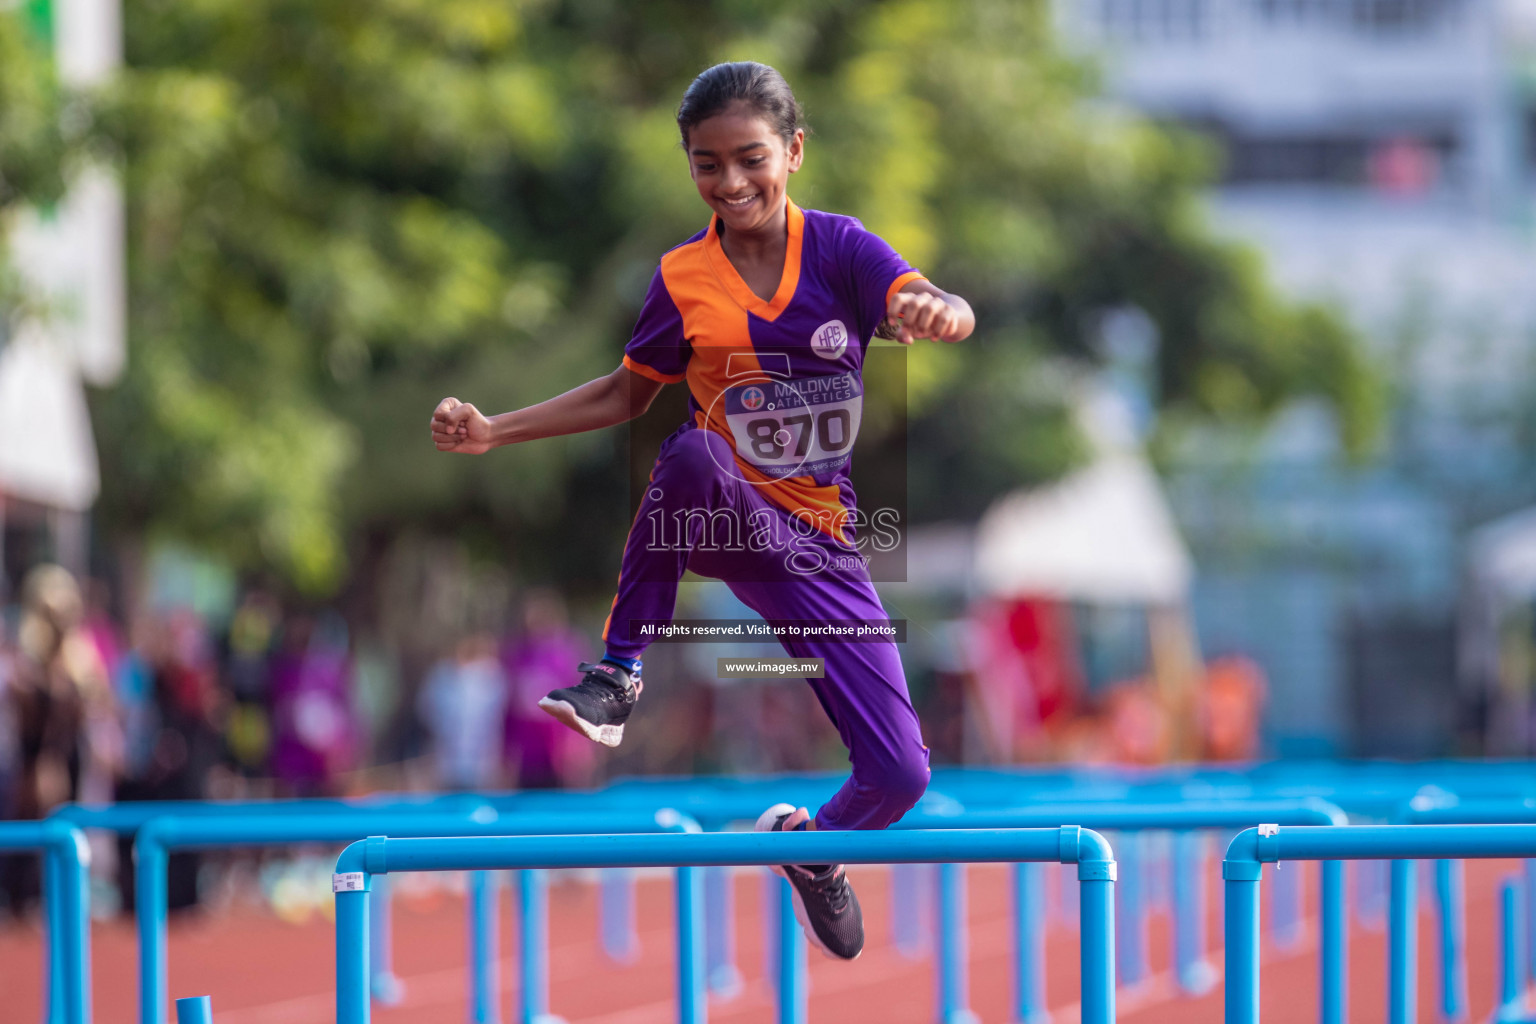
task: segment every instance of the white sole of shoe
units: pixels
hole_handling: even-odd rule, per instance
[[[808,941],[826,958],[840,962],[850,962],[862,955],[862,950],[852,958],[841,957],[831,951],[819,938],[809,923],[807,913],[798,889],[789,879],[784,867],[775,865],[769,867],[773,872],[786,880],[790,890],[795,918],[800,925]],[[772,806],[761,814],[755,825],[755,831],[762,832],[776,831],[775,825],[780,817],[794,812],[796,808],[786,803],[780,803]]]
[[[564,725],[593,741],[611,748],[617,748],[622,741],[624,725],[615,725],[609,724],[598,726],[591,724],[580,717],[573,705],[566,701],[552,700],[547,697],[539,699],[538,706]]]

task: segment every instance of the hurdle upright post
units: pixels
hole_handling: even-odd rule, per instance
[[[333,874],[337,993],[337,1024],[367,1024],[370,1015],[369,996],[369,888],[373,875],[366,871],[349,871]]]
[[[212,1024],[211,996],[186,997],[177,999],[175,1005],[177,1024]]]
[[[780,940],[779,933],[782,915],[780,911],[780,901],[783,895],[778,883],[782,881],[772,870],[764,869],[759,872],[761,891],[762,918],[764,931],[763,952],[763,976],[776,991],[780,978]]]
[[[499,1024],[499,962],[498,921],[496,912],[498,885],[496,873],[488,871],[470,872],[468,897],[472,908],[468,918],[471,973],[471,994],[470,1019],[473,1024]],[[379,902],[377,889],[374,894],[374,903]]]
[[[1522,996],[1522,984],[1525,968],[1520,948],[1522,944],[1521,881],[1513,876],[1503,880],[1500,889],[1501,926],[1500,931],[1500,995],[1494,1018],[1495,1024],[1516,1024],[1525,1020]]]
[[[516,880],[520,970],[517,1020],[519,1024],[546,1024],[550,1021],[548,987],[547,874],[541,869],[522,869],[514,872]]]
[[[635,889],[633,872],[623,869],[603,869],[599,874],[599,933],[604,954],[616,963],[632,964],[640,953],[635,918]]]
[[[1042,864],[1021,861],[1013,866],[1015,941],[1015,1024],[1041,1024],[1049,1020],[1045,999],[1044,958],[1045,954],[1045,915]]]
[[[1149,973],[1147,961],[1147,917],[1144,888],[1146,861],[1146,833],[1142,831],[1121,833],[1116,839],[1120,854],[1120,889],[1117,904],[1117,961],[1120,983],[1128,987],[1139,985],[1147,979]]]
[[[1455,859],[1440,859],[1435,862],[1434,874],[1436,901],[1438,905],[1441,971],[1441,1014],[1446,1021],[1459,1021],[1467,1014],[1466,937],[1464,873],[1463,862]]]
[[[1106,1024],[1115,1020],[1115,888],[1117,867],[1113,852],[1103,838],[1090,830],[1068,827],[1061,830],[1062,861],[1076,861],[1079,884],[1080,945],[1083,950],[1093,948],[1103,950],[1103,957],[1091,957],[1084,954],[1081,966],[1081,1020],[1086,1024]]]
[[[1371,931],[1379,931],[1383,925],[1384,893],[1383,878],[1387,863],[1379,860],[1363,860],[1355,863],[1355,917],[1362,926]]]
[[[0,822],[0,851],[40,854],[43,876],[51,881],[46,893],[45,919],[50,932],[47,942],[47,975],[43,978],[47,1020],[64,1024],[89,1024],[91,1016],[89,934],[89,848],[83,833],[71,823],[51,819]]]
[[[1417,1019],[1417,908],[1416,861],[1407,859],[1390,860],[1388,1024],[1413,1024]]]
[[[62,879],[63,866],[52,849],[44,849],[41,854],[40,881],[44,913],[45,940],[48,952],[44,965],[45,1020],[56,1020],[64,1013],[69,1001],[64,970],[66,956],[64,923],[62,914],[64,885]]]
[[[1174,836],[1174,850],[1171,868],[1176,981],[1181,991],[1190,996],[1201,996],[1214,987],[1217,977],[1215,969],[1206,959],[1207,946],[1206,917],[1207,906],[1205,873],[1206,863],[1206,836],[1199,832],[1181,832]]]
[[[807,1024],[807,1000],[806,941],[795,917],[794,908],[794,895],[788,880],[780,878],[776,906],[777,970],[778,1024]]]
[[[1523,862],[1523,881],[1525,904],[1524,910],[1525,928],[1524,942],[1525,954],[1525,983],[1529,985],[1536,981],[1536,859],[1528,859]]]
[[[733,998],[741,992],[743,980],[736,962],[734,907],[734,880],[730,869],[721,865],[703,868],[706,965],[706,982],[710,992],[725,999]]]
[[[71,828],[68,835],[58,846],[56,855],[60,863],[59,878],[64,882],[63,905],[65,925],[64,946],[66,964],[64,968],[67,997],[66,1007],[73,1007],[81,1024],[90,1024],[92,1016],[91,982],[89,885],[89,849],[84,834]]]
[[[371,898],[370,923],[371,989],[372,997],[383,1006],[397,1005],[403,997],[405,987],[393,970],[391,928],[392,917],[391,886],[388,875],[383,875],[374,881]]]
[[[166,924],[168,892],[168,853],[152,827],[141,829],[134,848],[135,897],[138,909],[136,920],[140,953],[139,965],[140,1024],[158,1024],[168,1001]]]
[[[938,1021],[942,1024],[977,1024],[978,1018],[970,1009],[968,997],[965,864],[941,863],[938,869],[938,886],[936,918],[941,935],[937,968]]]
[[[1234,858],[1230,850],[1223,861],[1225,960],[1224,1024],[1256,1024],[1259,1020],[1259,946],[1257,939],[1260,923],[1260,898],[1259,885],[1262,875],[1262,864],[1256,860]],[[1244,832],[1234,841],[1234,845],[1249,835]],[[1274,826],[1260,826],[1261,831]]]
[[[707,1001],[704,940],[705,920],[702,868],[681,866],[675,869],[675,897],[677,940],[677,976],[679,1024],[704,1024],[707,1019]]]
[[[926,955],[932,947],[929,933],[932,904],[932,889],[933,865],[897,864],[890,868],[892,941],[903,957],[915,959]]]
[[[1320,1024],[1345,1024],[1347,1017],[1347,1002],[1348,910],[1347,905],[1345,863],[1339,859],[1321,862],[1321,879]]]

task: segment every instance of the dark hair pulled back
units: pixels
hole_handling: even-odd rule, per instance
[[[698,75],[685,92],[676,116],[683,147],[687,146],[691,129],[711,117],[718,115],[737,102],[747,102],[788,143],[792,141],[797,130],[804,128],[803,113],[784,77],[774,68],[757,62],[743,61],[717,64]]]

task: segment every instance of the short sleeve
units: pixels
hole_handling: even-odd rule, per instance
[[[860,337],[869,339],[883,320],[891,296],[910,281],[924,278],[921,272],[915,269],[882,238],[866,229],[857,221],[853,221],[845,236],[845,255],[851,272],[860,318]]]
[[[659,267],[652,280],[630,341],[626,346],[623,362],[624,366],[636,373],[662,383],[683,381],[691,350],[684,333],[682,317],[666,286]]]

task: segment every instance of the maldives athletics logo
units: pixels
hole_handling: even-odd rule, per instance
[[[740,399],[743,407],[748,411],[757,411],[765,404],[765,395],[760,388],[753,386],[742,392]]]
[[[812,335],[811,344],[812,351],[819,357],[829,360],[835,360],[841,357],[847,349],[848,333],[843,323],[839,320],[833,320],[824,324]]]

